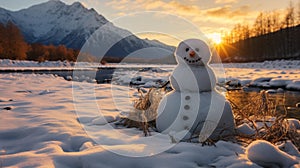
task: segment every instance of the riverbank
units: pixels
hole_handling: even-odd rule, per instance
[[[181,142],[177,144],[172,144],[169,136],[152,132],[151,137],[144,137],[142,131],[135,128],[116,128],[110,123],[117,119],[119,115],[132,107],[130,95],[137,95],[136,91],[126,86],[107,84],[98,84],[82,82],[70,82],[53,75],[21,74],[0,74],[1,91],[0,100],[1,117],[0,126],[0,166],[5,167],[9,166],[24,167],[36,167],[40,166],[57,167],[133,167],[194,167],[198,166],[205,167],[213,166],[220,167],[259,167],[258,164],[262,161],[276,165],[290,167],[299,165],[300,154],[289,141],[275,146],[262,141],[257,141],[249,147],[238,143],[219,141],[213,146],[202,146],[202,144]],[[262,151],[256,149],[267,146],[266,150]],[[270,160],[262,156],[275,156]]]

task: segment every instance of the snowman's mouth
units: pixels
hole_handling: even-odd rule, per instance
[[[199,58],[195,60],[191,60],[186,57],[184,57],[184,60],[190,63],[196,63],[202,60],[200,59],[202,58]]]

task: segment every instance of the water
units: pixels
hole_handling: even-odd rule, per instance
[[[78,81],[82,82],[83,81],[95,81],[98,83],[106,83],[111,80],[114,72],[115,68],[106,68],[100,69],[94,68],[91,68],[87,69],[80,69],[76,70],[68,69],[60,70],[56,70],[48,69],[50,70],[42,69],[20,69],[4,70],[0,71],[0,73],[14,73],[33,74],[31,73],[40,74],[49,74],[56,75],[62,77],[67,80],[70,80],[69,77],[78,78]]]
[[[44,68],[32,69],[25,67],[26,68],[5,69],[0,69],[0,73],[18,73],[29,74],[33,73],[38,74],[49,74],[56,75],[62,77],[67,80],[69,80],[71,76],[76,81],[83,82],[81,81],[94,82],[94,81],[99,84],[103,83],[107,83],[111,81],[115,74],[113,73],[118,72],[129,72],[143,72],[148,71],[153,69],[151,68],[159,68],[155,66],[144,67],[138,66],[131,66],[125,65],[127,66],[113,67],[115,66],[109,67],[105,67],[97,68],[93,67],[85,68],[80,68],[80,67],[75,70],[71,68],[62,69],[56,68],[48,68],[50,69]],[[168,65],[167,68],[169,68]]]
[[[296,118],[300,120],[300,108],[296,108],[296,104],[300,102],[300,92],[294,91],[285,91],[282,93],[269,93],[267,94],[267,98],[276,105],[277,113],[281,113],[281,114],[285,113],[285,109],[287,112],[287,117],[290,118]],[[249,109],[251,109],[251,105],[257,105],[253,102],[253,98],[256,97],[261,98],[260,93],[261,89],[253,88],[247,91],[239,90],[230,91],[226,92],[226,97],[232,101],[240,108],[245,107],[245,106],[250,104],[250,105]]]

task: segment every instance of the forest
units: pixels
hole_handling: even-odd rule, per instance
[[[230,32],[222,32],[222,43],[214,47],[223,62],[244,62],[259,61],[281,59],[300,59],[300,1],[297,7],[290,0],[290,5],[283,11],[260,12],[253,24],[245,23],[237,23]],[[67,48],[63,45],[53,46],[55,45],[32,44],[28,44],[25,40],[19,28],[11,22],[4,24],[0,24],[0,59],[32,60],[41,62],[46,60],[53,61],[59,60],[80,61],[96,61],[96,57],[92,56],[85,52],[86,57],[80,57],[86,59],[82,60],[76,60],[79,53],[78,50]],[[120,62],[120,58],[112,57],[105,57],[105,62]]]
[[[56,46],[52,45],[33,44],[29,44],[25,41],[23,36],[21,32],[18,27],[11,22],[6,23],[8,24],[0,24],[0,59],[27,60],[32,60],[41,62],[46,60],[53,61],[59,60],[64,61],[62,60],[76,61],[77,56],[80,51],[68,48],[63,45]]]
[[[283,12],[279,13],[278,11],[266,12],[261,12],[257,17],[252,25],[250,25],[247,23],[239,23],[235,25],[233,29],[229,32],[223,34],[223,44],[219,46],[215,46],[218,52],[223,61],[228,62],[241,62],[258,61],[280,59],[300,59],[300,2],[297,10],[295,6],[291,1],[289,7]]]

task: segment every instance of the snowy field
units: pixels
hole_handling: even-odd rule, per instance
[[[256,141],[247,147],[229,142],[220,141],[214,146],[202,146],[196,143],[184,143],[172,144],[168,136],[152,132],[152,136],[144,137],[142,132],[134,128],[122,128],[114,129],[113,124],[107,123],[116,119],[120,113],[130,109],[132,103],[129,97],[135,94],[133,90],[125,86],[105,84],[95,84],[83,82],[73,82],[67,81],[62,78],[51,75],[16,74],[0,74],[0,110],[1,115],[0,128],[0,167],[102,167],[179,167],[258,167],[265,164],[275,167],[299,167],[300,154],[290,142],[279,145],[280,149],[264,141]],[[112,95],[117,98],[112,99]]]
[[[123,114],[132,110],[133,99],[139,96],[135,89],[127,86],[131,83],[146,87],[155,86],[168,80],[168,77],[175,65],[134,65],[138,69],[129,69],[132,65],[124,64],[113,64],[108,66],[117,68],[113,75],[112,84],[96,84],[92,77],[75,71],[74,75],[69,78],[74,81],[68,81],[56,75],[44,74],[0,73],[0,112],[1,116],[0,123],[0,167],[118,167],[179,167],[283,167],[300,167],[300,153],[290,141],[275,146],[265,141],[256,141],[248,146],[230,142],[220,141],[214,146],[203,146],[197,143],[173,143],[169,136],[160,134],[152,131],[150,136],[144,137],[142,131],[132,128],[116,127],[113,123]],[[255,86],[267,88],[279,88],[295,90],[300,90],[300,61],[274,61],[259,63],[212,65],[217,73],[219,84],[226,83],[230,85]],[[77,64],[66,62],[50,62],[40,63],[29,61],[0,60],[0,70],[15,69],[40,69],[89,68],[96,68],[98,64],[83,63]],[[237,127],[238,131],[249,135],[254,131],[246,123]],[[300,124],[298,120],[290,119],[290,124],[300,132]]]

